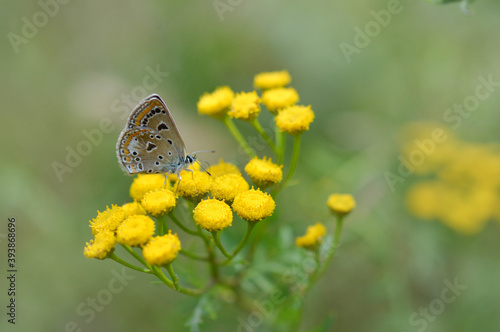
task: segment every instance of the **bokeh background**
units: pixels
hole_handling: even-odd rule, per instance
[[[0,15],[1,141],[1,191],[0,266],[5,276],[7,216],[17,219],[18,255],[18,320],[15,326],[5,323],[6,277],[0,278],[2,308],[1,331],[66,331],[71,321],[84,331],[181,331],[197,300],[150,283],[151,277],[126,272],[134,278],[93,317],[76,313],[80,305],[98,294],[121,268],[114,262],[85,259],[81,251],[91,235],[87,222],[108,205],[128,202],[128,188],[132,180],[118,169],[114,146],[125,121],[123,117],[142,97],[140,88],[149,71],[160,70],[157,86],[147,92],[160,94],[171,108],[189,150],[216,149],[216,155],[202,156],[212,164],[221,158],[243,165],[247,161],[220,122],[197,115],[196,102],[201,94],[223,84],[237,91],[251,91],[253,76],[261,71],[288,69],[303,104],[311,105],[317,116],[309,132],[304,135],[302,153],[295,185],[279,198],[280,224],[269,228],[272,233],[285,226],[295,236],[303,233],[306,226],[319,220],[333,224],[325,204],[328,194],[335,192],[353,193],[359,205],[346,224],[340,249],[333,265],[307,298],[301,331],[310,331],[329,317],[334,321],[331,331],[500,331],[500,200],[498,195],[499,167],[500,87],[495,85],[470,113],[445,113],[475,94],[482,78],[500,82],[499,1],[477,0],[466,15],[457,4],[437,5],[420,0],[401,0],[398,13],[360,49],[347,58],[339,46],[354,43],[357,31],[375,19],[371,11],[387,10],[389,0],[342,1],[140,1],[40,1],[52,14],[45,22],[38,1],[1,1]],[[428,140],[434,128],[445,129],[450,138],[426,156],[423,164],[401,177],[401,160],[416,150],[415,139]],[[87,139],[84,132],[98,129],[102,120],[113,127],[79,160],[58,178],[53,162],[65,164],[69,152]],[[241,313],[230,305],[221,306],[217,320],[205,319],[203,331],[236,331]],[[467,287],[441,309],[438,302],[448,280]],[[422,309],[432,314],[423,324],[410,321]],[[400,177],[393,187],[386,181],[389,173]],[[34,30],[27,27],[35,18],[40,26]],[[446,120],[445,114],[456,116],[454,121]],[[264,324],[254,331],[269,330]]]

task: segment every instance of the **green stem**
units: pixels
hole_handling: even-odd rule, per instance
[[[168,228],[165,221],[165,216],[161,216],[157,218],[158,230],[158,235],[161,236],[168,232]]]
[[[277,158],[279,159],[280,153],[280,152],[276,146],[273,141],[266,132],[265,132],[257,118],[253,119],[255,120],[250,121],[250,123],[253,127],[261,136],[267,143],[275,153]]]
[[[219,236],[219,232],[217,231],[213,231],[212,234],[215,244],[219,250],[220,250],[222,254],[228,258],[232,258],[232,256],[228,253],[227,252],[224,248],[220,241]]]
[[[208,255],[208,260],[210,268],[210,272],[213,282],[219,282],[219,272],[218,268],[219,268],[215,260],[215,254],[212,246],[209,239],[203,234],[203,231],[200,226],[198,226],[198,230],[199,236],[203,239]]]
[[[245,152],[249,157],[249,158],[253,158],[256,155],[254,150],[250,147],[246,140],[243,137],[241,133],[236,126],[232,120],[229,116],[225,116],[223,120],[223,121],[225,125],[241,147],[242,147]]]
[[[165,266],[167,267],[165,267],[171,278],[173,282],[174,289],[178,290],[179,288],[178,282],[178,278],[174,271],[171,263],[170,263]]]
[[[113,253],[108,257],[119,263],[134,270],[150,274],[154,274],[153,273],[151,270],[138,267],[125,261],[119,257],[114,253]]]
[[[198,235],[198,232],[196,231],[191,230],[182,224],[173,213],[172,211],[169,215],[168,213],[169,218],[180,228],[187,233],[193,235]]]
[[[294,136],[294,139],[292,157],[289,170],[285,178],[279,187],[276,191],[275,194],[285,187],[287,182],[291,179],[296,169],[298,162],[300,154],[301,139],[301,135],[300,134],[296,136]]]
[[[243,238],[235,250],[226,261],[225,261],[220,264],[224,265],[230,262],[241,250],[246,244],[247,243],[251,233],[256,223],[247,221],[247,228],[245,234]]]
[[[143,257],[142,257],[137,253],[130,247],[128,245],[120,244],[126,251],[142,264],[148,269],[151,270],[152,268],[144,259]]]
[[[208,261],[208,257],[198,255],[187,251],[183,249],[181,249],[180,252],[180,254],[182,254],[193,259],[203,261]]]
[[[285,133],[280,131],[278,127],[275,127],[275,133],[276,145],[278,153],[278,165],[282,165],[284,161],[285,147],[286,147],[285,142],[286,142],[285,138]]]
[[[335,233],[333,243],[331,249],[320,268],[311,276],[309,283],[304,292],[305,293],[313,286],[315,282],[321,278],[326,271],[327,267],[331,264],[340,243],[340,238],[342,230],[343,224],[343,216],[337,216]],[[318,256],[318,264],[320,262]]]

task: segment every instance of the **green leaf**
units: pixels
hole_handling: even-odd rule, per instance
[[[186,322],[185,326],[189,327],[189,332],[201,332],[200,328],[203,322],[203,318],[207,317],[213,320],[217,319],[217,314],[216,309],[218,306],[215,300],[215,297],[210,293],[206,293],[200,297],[198,302],[191,315]]]

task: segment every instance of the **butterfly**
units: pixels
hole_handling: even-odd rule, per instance
[[[116,148],[117,158],[122,169],[129,174],[143,173],[150,174],[166,173],[169,174],[177,174],[180,181],[179,172],[193,164],[197,159],[195,154],[187,154],[185,145],[176,126],[172,116],[167,107],[158,94],[152,94],[140,102],[131,113],[124,128],[119,137]]]

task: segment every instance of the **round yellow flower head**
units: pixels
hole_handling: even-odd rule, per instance
[[[236,196],[233,202],[232,207],[234,210],[242,219],[253,222],[259,221],[269,216],[271,216],[275,208],[275,203],[272,197],[268,194],[263,192],[259,189],[256,190],[252,188],[252,189],[241,193]]]
[[[231,105],[234,95],[234,93],[229,87],[226,86],[217,88],[214,92],[210,93],[206,93],[200,97],[200,99],[197,104],[198,109],[198,113],[207,115],[218,118],[224,116]]]
[[[279,111],[275,118],[275,122],[280,131],[281,131],[294,136],[302,133],[305,131],[309,130],[309,126],[313,121],[315,116],[310,106],[305,106],[298,105],[294,106],[291,106]]]
[[[154,217],[160,217],[171,212],[176,205],[176,196],[171,190],[162,188],[157,190],[146,193],[143,198],[141,203],[143,207],[148,213]]]
[[[136,178],[134,179],[132,184],[130,188],[130,196],[135,200],[140,202],[145,194],[150,191],[156,190],[162,188],[165,182],[165,176],[161,174],[138,174]]]
[[[214,179],[210,191],[211,193],[216,199],[223,200],[231,204],[237,194],[238,194],[249,189],[249,186],[245,179],[239,174],[225,174]]]
[[[194,215],[193,215],[195,222],[199,225],[204,229],[211,232],[214,231],[218,231],[226,228],[232,225],[233,215],[230,207],[225,202],[215,199],[207,199],[201,201],[194,210]]]
[[[282,179],[282,166],[272,163],[272,160],[265,157],[262,159],[257,158],[259,157],[255,157],[245,166],[245,172],[249,175],[251,179],[257,186],[262,187],[267,187],[273,184],[280,182]]]
[[[352,195],[348,194],[331,194],[328,198],[327,202],[327,206],[331,209],[332,212],[340,216],[345,215],[349,213],[355,208],[356,204],[354,199]]]
[[[313,250],[317,248],[321,244],[323,236],[326,234],[326,229],[322,223],[320,221],[314,225],[308,227],[304,236],[298,237],[296,239],[296,245],[309,250]]]
[[[178,253],[181,249],[181,243],[177,235],[178,234],[172,234],[170,229],[169,233],[162,236],[157,236],[153,238],[144,246],[142,250],[142,254],[144,258],[148,264],[158,266],[162,266],[166,265],[170,263],[176,258]]]
[[[226,174],[236,174],[241,175],[241,173],[236,165],[229,163],[224,162],[223,159],[220,159],[218,164],[209,167],[208,172],[212,175],[213,179]]]
[[[90,221],[90,226],[92,230],[92,234],[96,235],[97,234],[104,231],[109,231],[114,232],[119,226],[126,218],[127,214],[124,209],[115,205],[112,205],[112,208],[107,207],[104,212],[98,212],[98,216]]]
[[[260,99],[255,90],[251,92],[243,92],[236,94],[235,98],[233,99],[231,108],[228,114],[231,118],[234,118],[245,121],[249,121],[253,120],[257,117],[261,110],[260,105]]]
[[[188,171],[184,170],[180,172],[181,180],[179,185],[178,183],[177,193],[181,196],[185,198],[194,199],[199,197],[205,194],[210,190],[211,182],[210,176],[206,172],[200,171]]]
[[[153,235],[155,231],[155,223],[150,217],[142,215],[135,215],[127,218],[120,226],[117,230],[116,234],[117,240],[119,243],[131,246],[139,246],[143,245],[149,241]]]
[[[295,89],[290,87],[291,88],[277,88],[264,91],[262,97],[262,102],[267,108],[267,109],[273,113],[277,113],[277,110],[282,109],[295,104],[299,101],[299,96]]]
[[[127,215],[128,218],[128,216],[137,215],[145,215],[147,214],[141,204],[135,201],[133,202],[124,204],[123,206],[122,204],[122,209],[124,210]]]
[[[113,231],[106,230],[108,231],[103,231],[95,235],[95,239],[87,243],[84,249],[84,255],[88,258],[106,259],[113,251],[116,244],[116,239]]]
[[[281,71],[265,72],[257,74],[254,78],[254,86],[263,90],[281,87],[288,85],[292,81],[290,74],[285,70]]]

